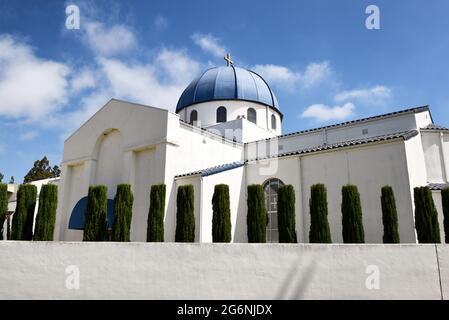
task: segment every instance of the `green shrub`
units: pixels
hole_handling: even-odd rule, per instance
[[[326,188],[324,184],[316,184],[311,186],[311,193],[309,201],[310,216],[311,220],[309,236],[309,243],[332,243],[330,229],[328,221],[328,211],[327,192]]]
[[[53,240],[55,225],[56,215],[58,196],[58,189],[57,185],[48,184],[42,186],[39,197],[39,202],[38,211],[35,224],[33,240],[40,241],[51,241]]]
[[[212,234],[213,242],[230,242],[232,237],[231,234],[231,220],[230,205],[229,186],[225,184],[220,184],[215,186],[212,201],[213,212],[212,227]]]
[[[266,243],[266,229],[268,221],[268,216],[267,211],[265,205],[265,200],[263,187],[260,185],[249,185],[247,188],[247,234],[249,243]]]
[[[364,232],[362,216],[362,210],[360,200],[360,196],[357,187],[354,185],[347,185],[342,187],[342,216],[343,238],[344,243],[364,243]]]
[[[17,195],[17,200],[16,209],[13,217],[12,226],[11,236],[12,240],[32,240],[33,229],[34,215],[37,193],[37,188],[35,185],[27,184],[19,185],[19,189]]]
[[[382,218],[384,230],[383,239],[383,243],[400,243],[400,238],[398,230],[398,221],[396,205],[395,198],[393,190],[390,186],[384,186],[381,190],[381,198],[382,214]]]
[[[83,237],[83,241],[104,241],[108,240],[107,210],[107,187],[103,185],[97,186],[90,186],[88,194],[87,205],[85,216],[85,224]]]
[[[147,242],[164,242],[164,221],[165,209],[166,187],[165,183],[151,186],[150,197],[150,205],[147,224]]]
[[[7,185],[5,184],[1,184],[0,182],[0,240],[3,240],[3,232],[4,232],[3,228],[5,220],[7,215],[8,208],[8,204]]]
[[[438,214],[433,201],[431,189],[427,187],[415,187],[414,190],[415,216],[415,226],[417,233],[419,243],[441,243],[438,219]]]
[[[445,243],[449,243],[449,188],[446,188],[441,191],[442,203],[443,212],[444,220]]]
[[[295,193],[293,185],[284,185],[279,187],[278,192],[278,219],[279,241],[281,243],[297,243],[296,227],[295,204]]]
[[[175,239],[176,242],[195,242],[195,226],[194,203],[194,189],[192,185],[186,185],[184,186],[179,186],[177,194],[177,215]]]
[[[132,218],[133,196],[130,184],[118,184],[116,194],[114,200],[114,219],[112,227],[112,236],[110,240],[120,242],[130,242],[130,231]]]

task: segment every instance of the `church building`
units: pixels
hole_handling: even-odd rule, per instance
[[[383,228],[380,196],[382,187],[388,185],[393,188],[396,199],[400,239],[402,243],[416,243],[413,190],[416,186],[430,186],[438,209],[441,234],[444,239],[440,190],[449,185],[449,130],[434,123],[429,107],[422,106],[371,117],[298,132],[282,133],[283,115],[275,95],[267,82],[255,72],[233,65],[228,56],[228,65],[209,69],[189,84],[180,97],[175,112],[147,105],[112,99],[70,136],[64,144],[55,240],[81,241],[83,236],[84,214],[89,186],[102,184],[108,187],[109,210],[118,184],[126,183],[131,185],[134,196],[131,241],[146,241],[150,186],[162,183],[166,184],[165,242],[175,241],[176,215],[176,196],[178,185],[193,185],[195,194],[195,242],[212,242],[212,198],[215,184],[229,184],[232,230],[232,242],[247,243],[246,217],[247,213],[246,191],[249,184],[261,184],[264,188],[269,220],[267,227],[267,242],[278,242],[277,213],[277,188],[284,184],[293,184],[296,200],[296,223],[298,242],[307,244],[310,225],[309,200],[311,186],[319,182],[327,185],[329,220],[333,243],[342,243],[341,188],[347,184],[355,184],[360,192],[366,243],[382,243]]]

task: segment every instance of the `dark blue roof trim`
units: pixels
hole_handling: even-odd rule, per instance
[[[310,153],[328,150],[352,146],[384,141],[403,138],[401,139],[405,140],[409,140],[419,134],[417,130],[413,130],[409,131],[389,134],[385,135],[371,137],[347,141],[337,143],[328,145],[322,145],[315,147],[307,148],[285,153],[259,158],[255,158],[247,160],[247,162],[250,161],[260,160],[274,158],[284,157],[288,156],[305,154]]]
[[[449,131],[449,128],[444,127],[436,124],[429,124],[429,125],[423,128],[421,128],[421,130],[426,131]]]
[[[428,186],[431,190],[436,191],[442,190],[446,188],[449,188],[449,184],[443,183],[432,183],[428,184]]]
[[[237,161],[239,162],[235,162],[217,166],[201,170],[188,173],[184,174],[177,175],[176,178],[189,176],[200,175],[204,177],[212,175],[219,173],[237,168],[238,168],[244,165],[244,161]]]

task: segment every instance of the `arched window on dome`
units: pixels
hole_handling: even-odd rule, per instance
[[[198,112],[196,110],[192,110],[190,113],[190,119],[189,123],[192,125],[195,125],[196,121],[197,123],[198,117]]]
[[[247,120],[255,124],[257,124],[257,117],[256,110],[253,108],[249,108],[247,111]]]
[[[225,107],[221,106],[217,109],[216,116],[217,123],[226,122],[227,120],[227,111]]]
[[[279,187],[285,185],[281,180],[276,178],[272,178],[264,183],[264,190],[265,196],[266,208],[268,215],[268,221],[266,229],[266,242],[279,242],[278,219],[278,191]]]
[[[277,126],[276,119],[275,115],[271,115],[271,128],[274,130],[276,130]]]

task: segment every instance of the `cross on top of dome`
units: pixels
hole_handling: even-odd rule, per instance
[[[228,54],[224,57],[224,59],[226,62],[228,67],[232,65],[233,65],[233,61],[231,59],[230,53],[226,53]]]

